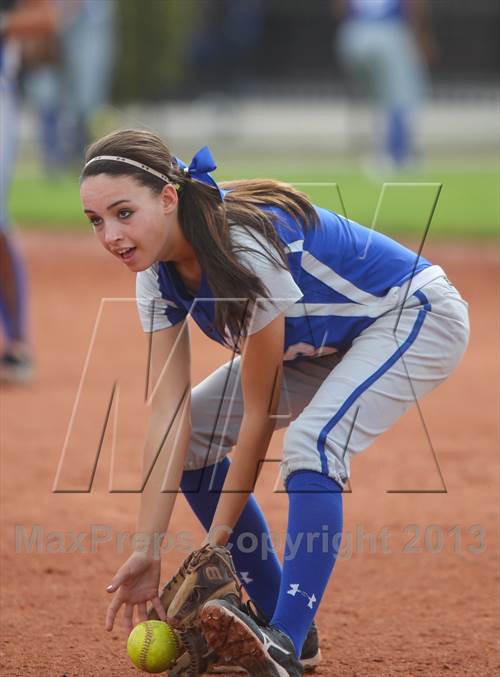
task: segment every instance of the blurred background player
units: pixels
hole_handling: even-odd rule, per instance
[[[20,383],[29,381],[32,376],[32,358],[27,336],[26,315],[26,284],[22,261],[13,240],[9,227],[9,218],[7,209],[8,191],[13,171],[16,153],[18,112],[16,102],[16,86],[23,44],[41,36],[49,37],[54,35],[57,22],[57,16],[53,4],[44,0],[0,0],[0,314],[5,336],[5,341],[0,358],[0,382]]]
[[[32,56],[32,63],[24,79],[25,94],[37,113],[42,165],[47,174],[53,174],[79,163],[85,148],[90,141],[90,129],[94,112],[109,102],[116,46],[116,0],[97,1],[93,0],[51,0],[57,11],[59,19],[57,36],[40,40],[39,48]]]
[[[334,0],[334,9],[340,22],[337,38],[337,47],[340,61],[351,79],[355,93],[372,101],[379,110],[380,118],[377,127],[375,149],[377,167],[384,169],[402,169],[415,160],[414,133],[415,116],[424,99],[427,83],[426,60],[431,58],[433,51],[432,40],[427,19],[425,0]]]

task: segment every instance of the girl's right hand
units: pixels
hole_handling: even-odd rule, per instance
[[[108,593],[116,592],[108,608],[106,618],[105,627],[108,632],[112,630],[116,616],[121,606],[125,605],[123,620],[124,627],[129,634],[134,627],[134,606],[137,606],[138,622],[147,620],[147,609],[146,602],[151,601],[161,620],[166,620],[166,614],[158,595],[158,590],[160,581],[161,561],[141,552],[134,552],[118,570],[112,580],[110,585],[106,588]]]

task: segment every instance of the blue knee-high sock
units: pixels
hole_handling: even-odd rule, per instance
[[[251,599],[259,606],[269,619],[273,616],[281,579],[281,567],[272,543],[267,522],[254,496],[251,495],[230,539],[232,557],[240,579]],[[189,504],[203,526],[208,531],[211,525],[220,496],[220,492],[230,465],[229,459],[225,458],[218,464],[194,471],[184,471],[181,482],[181,488]]]
[[[396,165],[402,165],[410,159],[411,149],[410,127],[406,110],[396,107],[389,111],[388,118],[387,140],[386,142],[388,155],[390,156]]]
[[[332,479],[315,471],[297,471],[289,476],[286,487],[289,497],[289,512],[287,537],[280,590],[277,604],[271,623],[286,633],[292,640],[298,656],[300,655],[305,638],[321,600],[334,566],[342,533],[342,488]]]

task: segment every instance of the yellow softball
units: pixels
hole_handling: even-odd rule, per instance
[[[129,636],[127,644],[128,654],[135,666],[146,672],[153,673],[164,672],[172,662],[176,660],[179,654],[179,641],[175,633],[167,623],[157,620],[150,620],[139,623],[135,626]]]

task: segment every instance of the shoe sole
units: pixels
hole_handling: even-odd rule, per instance
[[[265,649],[263,636],[256,625],[255,631],[238,615],[237,610],[232,610],[215,602],[208,602],[203,608],[200,615],[202,631],[209,645],[216,651],[222,662],[229,666],[234,665],[246,669],[251,677],[289,677],[289,672],[272,658]]]
[[[310,673],[315,671],[316,667],[321,663],[322,657],[321,651],[319,648],[318,652],[312,657],[308,659],[299,659],[306,673]]]
[[[201,627],[201,620],[199,608],[180,619],[167,616],[167,622],[176,632],[187,651],[178,662],[181,668],[179,672],[179,666],[168,672],[169,677],[195,677],[201,672],[192,666],[190,655],[194,657],[200,657],[200,669],[203,667],[202,673],[209,673],[211,668],[214,664],[214,660],[209,660],[207,665],[207,654],[199,655],[199,651],[195,649],[190,653],[188,649],[189,641],[191,637],[199,631],[202,636]],[[238,604],[240,601],[238,597],[234,595],[231,588],[229,593],[224,597],[229,603]],[[215,599],[222,599],[217,595],[224,594],[224,588],[216,591],[212,597],[208,597],[206,601],[211,601]]]
[[[313,673],[321,662],[322,658],[321,650],[318,649],[318,652],[312,657],[308,659],[299,659],[303,667],[305,673]],[[236,666],[227,666],[217,665],[208,671],[208,674],[218,674],[237,673],[248,674],[245,668],[240,668]]]

